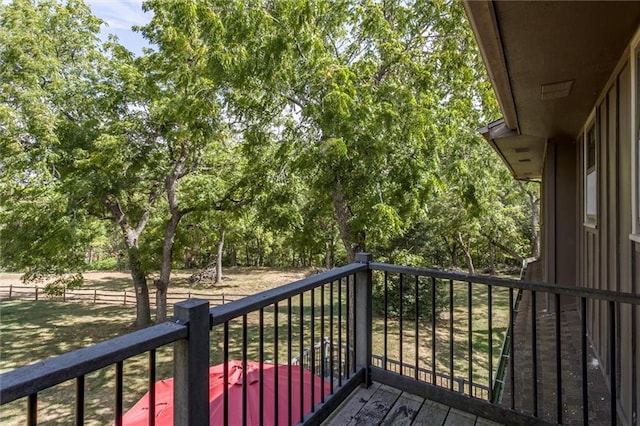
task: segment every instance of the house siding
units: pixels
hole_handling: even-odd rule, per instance
[[[577,272],[578,284],[590,288],[637,293],[640,289],[640,244],[630,240],[628,235],[632,232],[631,179],[632,163],[631,146],[633,142],[631,131],[631,75],[629,63],[621,62],[597,104],[594,105],[596,130],[598,136],[597,165],[598,209],[596,227],[578,225]],[[615,361],[619,415],[623,424],[635,424],[632,413],[637,412],[639,389],[637,366],[640,359],[637,347],[640,335],[636,322],[640,319],[640,308],[622,305],[616,314],[618,351]],[[587,310],[590,338],[606,379],[610,384],[611,372],[609,353],[609,329],[607,325],[609,314],[607,303],[593,302],[588,304]],[[584,181],[584,145],[581,136],[576,139],[577,152],[576,159],[578,165],[577,206],[578,217],[583,218],[585,194]],[[625,338],[635,333],[636,340]]]

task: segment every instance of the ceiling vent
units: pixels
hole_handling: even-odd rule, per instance
[[[541,100],[550,100],[563,98],[569,96],[573,83],[573,79],[568,81],[560,82],[555,83],[545,84],[541,86]]]

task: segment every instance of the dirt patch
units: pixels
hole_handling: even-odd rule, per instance
[[[19,273],[12,273],[0,272],[0,285],[18,285],[23,284],[21,278],[23,274]]]

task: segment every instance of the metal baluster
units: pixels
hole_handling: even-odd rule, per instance
[[[339,387],[343,386],[342,385],[342,379],[343,375],[342,370],[343,369],[342,362],[342,278],[340,278],[338,285],[338,355],[339,375],[338,377]]]
[[[473,392],[473,334],[472,317],[473,311],[472,288],[472,283],[468,282],[467,288],[468,318],[468,360],[469,396],[475,396]]]
[[[123,362],[121,361],[116,363],[115,378],[116,382],[115,391],[115,422],[116,426],[122,426],[123,404]]]
[[[259,422],[261,425],[264,424],[264,366],[263,368],[264,360],[264,308],[260,308],[259,313],[259,383]]]
[[[617,379],[616,364],[617,360],[616,339],[616,303],[613,301],[609,301],[609,358],[610,372],[609,376],[610,378],[610,398],[611,420],[611,425],[615,426],[617,423]]]
[[[404,371],[403,366],[403,305],[403,276],[402,272],[399,276],[399,374],[403,375]]]
[[[304,366],[304,321],[304,293],[299,294],[299,363],[300,385],[299,389],[300,397],[300,416],[299,421],[302,422],[304,417]]]
[[[511,409],[515,409],[515,361],[514,328],[514,289],[510,287],[509,292],[509,316],[510,338],[510,380],[511,384],[510,405]]]
[[[431,341],[432,351],[432,384],[436,385],[436,321],[436,278],[432,276],[431,285],[431,331],[432,337]]]
[[[84,409],[85,379],[85,375],[79,375],[76,380],[76,406],[75,425],[84,425]]]
[[[357,327],[357,320],[358,316],[357,313],[358,305],[356,302],[358,300],[357,295],[357,275],[353,275],[353,281],[352,288],[353,294],[351,298],[354,302],[352,305],[353,309],[353,312],[351,316],[353,319],[353,328],[352,332],[353,340],[353,353],[352,360],[353,368],[352,373],[355,373],[355,366],[357,358],[358,346],[356,343],[358,334]]]
[[[581,297],[581,353],[582,365],[582,391],[583,413],[583,425],[588,426],[589,422],[588,401],[588,376],[587,353],[587,301],[585,297]]]
[[[155,426],[155,417],[156,415],[155,410],[156,390],[155,386],[156,376],[156,349],[149,350],[149,426]]]
[[[315,292],[316,288],[312,288],[310,296],[311,312],[310,330],[311,334],[310,358],[311,368],[311,386],[310,393],[311,411],[314,412],[315,410],[314,406],[315,396],[315,375],[316,371],[315,366]]]
[[[229,373],[228,369],[229,357],[229,322],[225,321],[223,325],[223,338],[224,342],[223,347],[223,382],[224,386],[223,391],[223,423],[225,426],[229,424],[229,398],[228,394],[229,382]]]
[[[454,388],[454,326],[453,322],[454,304],[453,280],[449,279],[449,322],[450,352],[449,356],[450,374],[450,388],[453,392]]]
[[[384,355],[383,360],[383,369],[387,371],[388,347],[388,308],[389,310],[388,303],[388,272],[384,270],[384,344],[383,342],[384,347],[383,351]]]
[[[419,378],[419,276],[416,274],[415,281],[414,297],[415,299],[415,352],[415,379],[418,380]]]
[[[538,374],[537,369],[537,328],[536,319],[537,315],[536,296],[536,292],[531,290],[531,310],[532,332],[531,336],[532,354],[532,365],[533,369],[532,373],[533,403],[533,413],[534,417],[538,417],[538,387],[537,378]]]
[[[330,320],[330,341],[329,345],[330,355],[330,373],[331,377],[330,384],[330,391],[332,395],[334,392],[334,381],[333,379],[335,371],[334,368],[334,280],[330,284],[330,314],[329,312]]]
[[[288,366],[287,375],[288,385],[287,387],[288,397],[287,401],[292,402],[292,367],[291,363],[292,355],[292,343],[293,339],[292,332],[292,300],[290,296],[288,299],[288,341],[287,345],[288,355]],[[293,404],[289,403],[289,407],[287,411],[288,425],[291,426],[293,420],[292,405]]]
[[[279,315],[278,302],[274,302],[274,333],[273,362],[274,366],[273,370],[274,378],[274,424],[279,424],[279,379],[279,367],[278,351],[279,335],[279,324],[278,317]]]
[[[560,304],[560,295],[556,293],[555,295],[555,335],[556,357],[556,393],[557,415],[557,423],[562,425],[562,414],[563,410],[562,397],[562,385],[561,362],[561,337]]]
[[[248,339],[247,326],[248,328],[247,319],[247,314],[242,315],[242,368],[243,372],[242,385],[242,422],[243,426],[246,426],[248,422],[248,413],[247,392],[248,388],[247,373],[247,343]]]
[[[37,425],[37,393],[28,395],[27,406],[27,423],[29,426],[33,426]]]
[[[325,283],[320,288],[321,302],[320,300],[321,308],[321,323],[320,327],[321,331],[321,349],[320,353],[321,359],[321,364],[320,368],[321,372],[321,401],[323,404],[325,400],[324,391],[325,365],[326,360],[325,353]]]
[[[488,382],[489,394],[489,399],[492,403],[494,399],[493,396],[493,339],[492,318],[493,320],[492,311],[492,286],[488,285],[488,345],[489,357],[488,361],[489,373],[488,377],[489,383]]]
[[[350,330],[350,321],[351,317],[350,312],[350,300],[351,302],[350,293],[350,280],[348,275],[346,278],[346,285],[345,289],[346,297],[346,331],[347,347],[345,355],[346,365],[346,377],[348,378],[351,373],[351,344],[352,342]]]

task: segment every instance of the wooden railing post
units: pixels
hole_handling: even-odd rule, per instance
[[[364,384],[367,388],[372,384],[371,373],[372,337],[372,273],[371,268],[356,274],[355,291],[355,305],[356,309],[355,328],[356,332],[355,337],[355,359],[356,367],[365,367],[365,380]],[[356,256],[356,263],[363,263],[367,264],[373,260],[372,255],[368,253],[358,253]]]
[[[209,301],[194,298],[174,304],[175,323],[188,325],[189,334],[187,339],[177,341],[174,345],[174,426],[192,426],[209,424],[209,349],[210,323]]]

